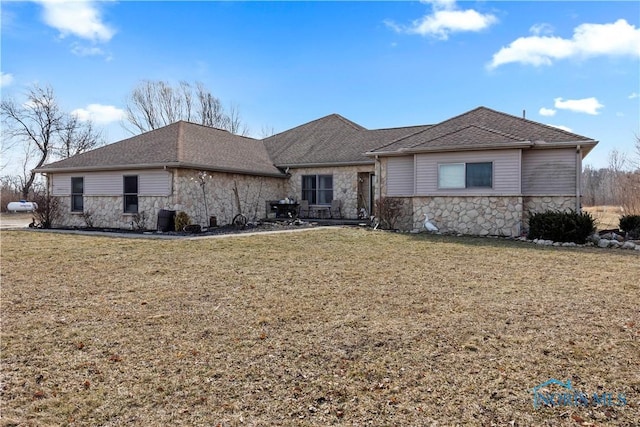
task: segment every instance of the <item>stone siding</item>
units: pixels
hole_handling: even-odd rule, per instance
[[[138,196],[139,213],[146,216],[145,229],[156,229],[158,212],[163,209],[187,212],[193,223],[209,226],[209,216],[216,216],[218,225],[230,224],[237,212],[236,199],[233,188],[237,188],[242,212],[250,220],[266,218],[266,200],[278,200],[285,197],[285,179],[213,172],[207,172],[205,178],[204,195],[199,180],[199,171],[182,169],[174,171],[172,196]],[[84,195],[84,211],[90,214],[90,221],[94,227],[129,229],[135,228],[133,223],[134,214],[123,214],[123,196],[96,196]],[[56,196],[61,204],[61,218],[53,225],[60,227],[84,227],[88,225],[82,214],[71,212],[71,196]],[[205,195],[207,206],[206,211],[204,200]]]
[[[522,197],[518,196],[435,196],[433,197],[414,197],[410,199],[413,204],[413,228],[422,230],[426,213],[429,217],[430,221],[438,227],[441,232],[453,232],[465,234],[478,235],[520,236],[522,224]]]
[[[61,206],[62,217],[52,225],[56,227],[86,227],[90,225],[94,227],[128,229],[138,228],[133,224],[134,214],[123,213],[123,198],[119,196],[84,196],[84,212],[89,215],[86,220],[81,213],[71,212],[71,196],[57,196]],[[157,224],[157,212],[162,209],[173,209],[172,197],[156,196],[138,196],[139,214],[145,213],[146,219],[143,228],[148,229],[155,229]]]
[[[374,164],[370,165],[347,166],[325,167],[313,167],[291,169],[289,172],[291,176],[287,183],[286,195],[300,201],[302,194],[302,175],[333,175],[333,198],[342,201],[342,212],[343,218],[358,219],[358,173],[363,172],[374,172]]]
[[[207,172],[205,179],[206,210],[205,201],[199,178],[199,172],[194,170],[178,170],[174,182],[175,210],[187,212],[193,222],[208,227],[209,221],[207,215],[216,216],[218,225],[230,224],[238,212],[234,188],[237,188],[242,213],[251,221],[266,218],[266,200],[279,200],[286,197],[285,186],[285,179],[237,174],[233,174],[214,172]]]

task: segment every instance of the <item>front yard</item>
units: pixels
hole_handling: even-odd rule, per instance
[[[638,425],[640,421],[640,258],[637,251],[545,247],[501,240],[398,234],[357,229],[332,229],[301,233],[190,241],[153,241],[65,235],[34,231],[2,231],[1,419],[2,425],[262,425],[567,425]],[[534,407],[534,387],[550,379],[570,381],[574,391],[613,396],[609,403]],[[554,384],[547,390],[560,393],[565,391]]]

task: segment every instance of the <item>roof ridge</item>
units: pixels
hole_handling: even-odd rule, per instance
[[[407,135],[402,136],[395,139],[386,144],[382,145],[374,150],[376,151],[388,146],[413,136],[417,135],[430,129],[431,128],[425,128],[427,129],[422,129]]]
[[[449,136],[464,130],[471,128],[476,128],[485,131],[497,134],[498,135],[505,136],[509,138],[523,142],[526,142],[526,140],[516,136],[480,125],[474,124],[469,124],[469,125],[461,127],[444,134],[438,136],[427,141],[423,141],[410,146],[408,147],[413,148],[417,146],[428,142],[432,142]]]
[[[514,119],[521,120],[534,125],[540,126],[557,131],[570,135],[578,137],[580,139],[584,139],[585,137],[581,135],[550,125],[528,119],[524,117],[521,117],[507,113],[495,110],[485,107],[480,107],[498,114],[509,117]]]
[[[351,121],[336,113],[332,113],[299,125],[294,127],[275,134],[269,136],[260,140],[263,141],[273,138],[285,133],[288,133],[297,129],[325,120],[329,118],[334,117],[340,120],[351,127],[357,130],[368,130],[361,126],[356,123]]]

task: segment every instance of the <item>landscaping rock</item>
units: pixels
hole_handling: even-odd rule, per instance
[[[632,250],[636,248],[636,244],[632,243],[634,242],[627,241],[622,244],[621,249],[627,249]]]
[[[598,247],[602,248],[606,248],[609,246],[610,240],[603,238],[602,238],[597,242]]]
[[[622,245],[616,240],[611,240],[609,243],[609,247],[614,248],[618,248]]]
[[[587,238],[587,241],[592,242],[596,244],[601,240],[601,237],[596,233],[595,233],[591,235]]]

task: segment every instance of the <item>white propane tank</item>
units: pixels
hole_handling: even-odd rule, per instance
[[[11,212],[32,212],[38,208],[37,203],[23,200],[17,202],[10,202],[7,206],[7,210]]]

